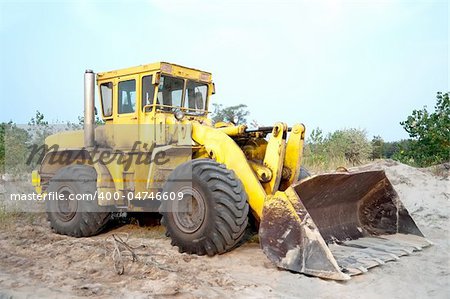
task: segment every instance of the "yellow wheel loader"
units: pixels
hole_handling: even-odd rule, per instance
[[[45,153],[40,166],[32,175],[33,186],[45,196],[49,220],[54,232],[77,237],[85,237],[99,233],[114,213],[128,212],[159,211],[168,236],[181,252],[211,256],[224,253],[238,246],[250,221],[258,228],[261,247],[269,259],[279,267],[292,271],[329,279],[345,280],[370,268],[394,260],[430,245],[406,210],[383,171],[327,173],[302,179],[301,161],[305,129],[304,124],[296,124],[290,127],[281,122],[269,127],[250,129],[245,126],[221,122],[214,125],[208,117],[210,100],[216,90],[210,73],[165,62],[151,64],[96,74],[89,70],[85,72],[84,130],[54,134],[46,139]],[[101,117],[105,124],[96,126],[94,101],[95,79],[98,86]]]

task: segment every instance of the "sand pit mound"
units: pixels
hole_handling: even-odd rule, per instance
[[[439,174],[433,169],[419,169],[388,160],[383,160],[357,168],[361,170],[383,169],[399,194],[400,198],[426,237],[435,244],[430,248],[376,268],[345,283],[324,280],[279,270],[269,262],[256,243],[247,243],[229,253],[211,258],[180,254],[158,228],[139,227],[135,225],[122,226],[95,237],[77,239],[52,233],[44,217],[28,219],[12,218],[15,222],[0,231],[0,297],[15,297],[19,298],[34,297],[58,298],[62,297],[83,298],[89,297],[104,298],[118,297],[131,298],[154,298],[172,296],[183,298],[215,298],[238,297],[261,298],[265,297],[288,298],[448,298],[450,271],[449,217],[450,183],[447,176]],[[126,261],[124,275],[116,275],[110,240],[111,234],[130,234],[129,244],[135,247],[139,258],[137,262]]]

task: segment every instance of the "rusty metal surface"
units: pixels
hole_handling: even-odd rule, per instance
[[[263,251],[278,267],[293,271],[329,279],[344,280],[353,275],[364,273],[368,269],[397,259],[402,256],[431,245],[425,238],[399,199],[396,192],[383,171],[369,171],[356,173],[335,173],[316,176],[301,182],[287,189],[284,193],[280,192],[266,200],[260,225],[260,238]]]
[[[338,240],[356,239],[361,237],[387,234],[402,233],[423,236],[406,209],[400,201],[397,193],[383,171],[367,171],[369,172],[327,174],[313,177],[298,184],[294,188],[304,206],[314,220],[326,242],[331,242]]]
[[[341,272],[339,267],[313,221],[298,199],[295,207],[291,202],[295,197],[298,198],[292,189],[287,189],[288,197],[283,193],[278,193],[267,199],[263,211],[263,217],[260,224],[259,231],[259,235],[260,241],[263,251],[269,259],[279,267],[288,270],[329,279],[342,280],[346,280],[351,277],[346,274]]]
[[[425,238],[413,235],[397,234],[394,234],[381,237],[365,237],[355,240],[348,241],[338,244],[334,243],[329,245],[330,250],[343,272],[352,276],[367,272],[370,268],[384,264],[387,262],[398,260],[401,256],[409,255],[416,251],[421,251],[422,249],[431,245]]]

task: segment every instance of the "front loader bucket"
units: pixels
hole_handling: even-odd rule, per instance
[[[278,267],[297,272],[329,279],[342,280],[349,279],[351,275],[361,274],[369,268],[383,264],[388,261],[398,260],[399,256],[406,255],[430,245],[400,201],[396,192],[383,171],[369,171],[356,173],[337,173],[315,176],[289,187],[285,192],[278,192],[266,200],[260,225],[259,235],[263,251]]]

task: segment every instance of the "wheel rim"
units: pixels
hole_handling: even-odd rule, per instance
[[[72,189],[68,187],[64,187],[60,189],[59,189],[57,193],[59,197],[61,193],[63,197],[64,198],[60,199],[58,198],[56,206],[56,214],[58,218],[62,221],[67,222],[71,220],[76,214],[78,206],[78,204],[76,200],[69,200],[69,195],[74,193]]]
[[[205,200],[199,192],[193,188],[189,187],[190,188],[182,188],[179,192],[183,192],[183,197],[180,201],[175,201],[174,221],[177,227],[182,231],[186,233],[193,233],[199,229],[203,223],[205,218],[206,212]]]

